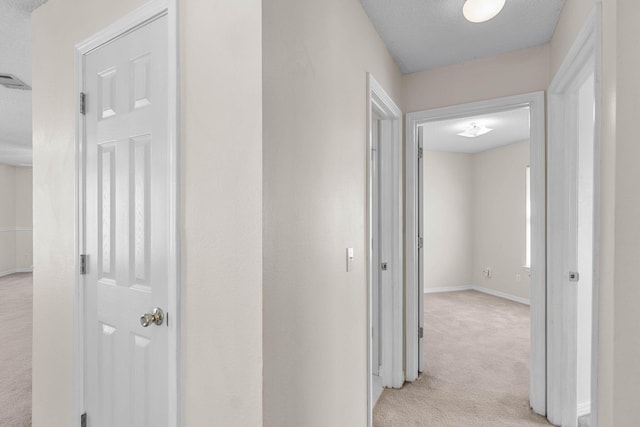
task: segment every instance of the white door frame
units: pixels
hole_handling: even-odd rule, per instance
[[[593,72],[595,85],[594,173],[592,325],[591,423],[592,427],[597,425],[598,307],[599,285],[600,217],[600,186],[601,44],[601,6],[598,2],[560,67],[548,89],[548,134],[549,146],[548,157],[549,175],[548,212],[548,302],[548,418],[554,424],[570,427],[576,425],[576,345],[577,293],[575,284],[569,284],[568,273],[575,268],[570,259],[569,249],[565,238],[569,227],[575,226],[577,219],[571,214],[576,190],[571,188],[570,179],[577,166],[577,148],[567,141],[578,141],[577,112],[577,90]]]
[[[368,425],[371,426],[373,409],[371,375],[372,371],[372,281],[373,269],[380,267],[372,265],[372,191],[373,187],[371,158],[372,154],[372,124],[375,115],[381,119],[383,130],[382,134],[387,135],[389,150],[385,151],[389,156],[388,161],[383,160],[379,167],[385,171],[384,176],[391,176],[393,192],[385,202],[393,205],[392,219],[393,227],[387,231],[392,242],[391,256],[388,260],[392,276],[392,288],[382,289],[381,331],[383,347],[383,366],[382,375],[383,386],[398,388],[404,384],[403,363],[403,250],[402,159],[402,112],[371,74],[367,73],[367,239],[367,289],[368,299],[367,328],[366,332],[368,353],[367,364],[367,393]]]
[[[179,152],[179,143],[178,64],[177,0],[153,0],[132,12],[75,46],[75,84],[78,100],[84,89],[84,75],[83,56],[116,38],[159,16],[166,15],[168,19],[168,108],[169,162],[170,186],[169,190],[170,208],[169,220],[170,228],[169,232],[168,301],[167,312],[172,314],[171,321],[168,325],[170,354],[169,359],[169,425],[175,427],[181,426],[181,395],[180,391],[181,361],[180,347],[181,327],[179,224],[179,179],[180,175]],[[77,101],[75,116],[76,126],[75,141],[75,246],[74,325],[74,400],[73,407],[74,425],[80,427],[80,415],[85,412],[84,389],[84,294],[80,272],[80,254],[84,253],[84,235],[85,213],[84,209],[85,131],[84,117]]]
[[[497,112],[525,106],[530,106],[530,155],[531,177],[531,246],[531,351],[530,360],[532,376],[530,383],[530,392],[531,406],[536,413],[546,414],[546,285],[545,210],[545,109],[543,91],[411,113],[406,115],[406,245],[405,249],[406,269],[406,309],[405,333],[406,337],[405,364],[406,381],[415,381],[418,377],[421,366],[422,341],[419,337],[419,327],[422,327],[418,299],[423,297],[422,281],[418,278],[418,238],[419,223],[418,206],[420,200],[418,176],[418,160],[419,126],[428,122]]]

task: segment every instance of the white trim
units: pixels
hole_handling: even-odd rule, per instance
[[[33,268],[14,268],[16,269],[5,270],[7,271],[0,272],[0,277],[2,277],[13,274],[20,273],[31,273],[33,272]]]
[[[472,286],[472,290],[476,291],[501,298],[509,300],[526,305],[530,305],[530,300],[526,298],[520,297],[510,294],[492,289],[478,286]]]
[[[17,272],[16,269],[12,269],[8,270],[5,271],[1,272],[0,273],[0,277],[9,276],[7,275],[15,274]]]
[[[391,257],[388,261],[391,267],[392,281],[391,289],[386,289],[382,297],[381,329],[383,348],[383,360],[390,361],[390,365],[386,364],[380,372],[382,378],[383,386],[400,388],[404,384],[403,356],[403,258],[402,151],[402,113],[396,104],[371,74],[367,72],[367,142],[366,146],[367,170],[367,292],[368,296],[366,329],[367,343],[367,425],[372,426],[373,397],[372,372],[372,341],[371,337],[372,323],[372,276],[373,272],[372,257],[372,192],[373,186],[371,172],[372,133],[371,131],[374,111],[388,125],[391,138],[391,146],[389,152],[389,162],[386,169],[391,177],[393,190],[389,201],[394,208],[391,215],[393,226],[389,232],[392,240]]]
[[[33,231],[33,228],[31,227],[1,227],[0,230],[0,232],[10,232],[29,231]]]
[[[170,206],[169,257],[168,302],[167,313],[171,313],[174,321],[169,324],[169,346],[174,349],[169,356],[169,396],[168,421],[170,427],[179,427],[183,425],[182,414],[181,344],[182,318],[181,304],[179,208],[180,192],[179,125],[179,87],[178,14],[177,0],[151,0],[75,46],[75,82],[76,94],[83,92],[83,56],[106,43],[127,33],[162,15],[168,15],[168,132],[170,152],[169,157]],[[83,208],[84,128],[84,121],[79,109],[79,103],[76,103],[75,162],[75,206],[76,210],[75,227],[76,237],[74,251],[75,256],[74,326],[74,386],[73,417],[75,426],[79,426],[80,414],[84,413],[83,326],[83,305],[84,297],[81,277],[79,273],[79,257],[84,251],[83,225],[85,216]]]
[[[579,417],[590,414],[591,412],[591,402],[585,402],[577,405],[577,416]]]
[[[531,93],[411,113],[406,115],[406,159],[405,163],[406,201],[406,245],[405,249],[406,269],[406,333],[406,381],[413,381],[417,379],[420,366],[421,343],[418,336],[420,317],[416,296],[423,293],[417,273],[418,269],[418,230],[419,226],[418,205],[420,199],[418,193],[418,136],[419,126],[427,122],[507,110],[519,106],[529,106],[531,119],[530,142],[531,185],[532,203],[532,230],[531,313],[531,359],[530,404],[536,413],[545,414],[546,408],[546,272],[545,221],[546,210],[545,199],[545,168],[546,158],[545,135],[544,92]]]
[[[424,294],[439,293],[454,292],[472,290],[474,289],[474,287],[470,285],[466,286],[465,285],[461,285],[459,286],[436,287],[434,287],[424,288]]]
[[[576,192],[566,174],[574,174],[574,159],[578,156],[571,144],[567,146],[566,141],[577,140],[576,95],[578,88],[592,72],[595,82],[594,177],[594,200],[592,316],[592,352],[591,401],[594,412],[591,418],[592,427],[597,426],[598,334],[600,226],[600,181],[601,77],[601,4],[597,3],[562,63],[549,88],[548,129],[549,146],[548,243],[548,255],[549,259],[548,274],[549,291],[548,300],[548,417],[552,423],[568,427],[576,426],[577,391],[570,394],[569,390],[576,390],[575,349],[577,344],[576,329],[577,314],[576,287],[569,284],[567,276],[572,267],[573,261],[568,251],[566,239],[577,221],[571,213],[574,209]]]
[[[594,225],[593,236],[594,244],[593,263],[592,314],[592,353],[590,410],[591,416],[590,427],[598,427],[598,415],[599,389],[598,385],[599,379],[599,325],[600,271],[601,213],[600,209],[601,201],[601,165],[602,111],[602,9],[601,0],[597,0],[594,8],[595,46],[594,83],[595,87],[594,160]]]
[[[461,285],[461,286],[438,287],[432,288],[424,288],[424,294],[441,293],[453,292],[466,291],[471,290],[487,294],[516,302],[527,305],[530,305],[530,300],[526,298],[519,297],[511,294],[487,288],[479,286],[468,285],[470,286]]]

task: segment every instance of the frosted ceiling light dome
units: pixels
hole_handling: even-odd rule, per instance
[[[467,0],[463,7],[463,16],[469,21],[475,23],[479,23],[487,21],[496,16],[503,8],[505,4],[505,0]]]
[[[474,122],[469,125],[463,132],[457,134],[457,135],[470,138],[474,138],[485,134],[494,130],[485,126]]]

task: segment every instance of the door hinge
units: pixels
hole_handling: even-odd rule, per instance
[[[87,414],[86,412],[82,414],[80,418],[80,426],[83,427],[87,427]]]
[[[579,280],[579,273],[577,272],[569,272],[569,281],[572,282],[578,282]]]
[[[419,327],[418,330],[418,337],[419,339],[423,338],[424,332],[423,327]]]
[[[418,149],[418,158],[421,159],[423,158],[423,149],[424,148],[420,147]]]
[[[418,248],[421,249],[423,248],[423,238],[419,236],[418,239]]]
[[[86,115],[86,95],[83,91],[82,93],[81,91],[79,100],[80,106],[80,114],[85,115]]]
[[[80,274],[83,275],[87,274],[87,255],[85,254],[81,254],[80,257]]]

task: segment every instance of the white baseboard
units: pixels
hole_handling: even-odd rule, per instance
[[[17,271],[14,269],[10,270],[8,270],[6,271],[0,272],[0,277],[6,276],[12,274],[13,274]]]
[[[33,231],[33,228],[31,227],[0,227],[0,232],[8,232],[27,231]]]
[[[577,405],[577,416],[580,417],[591,413],[591,405],[590,401],[588,402],[581,403]]]
[[[459,291],[472,290],[473,286],[468,285],[470,286],[456,286],[442,287],[428,288],[424,288],[424,294],[431,293],[454,292]]]
[[[472,290],[502,298],[527,305],[530,305],[530,301],[531,300],[516,296],[506,293],[483,287],[470,285],[466,286],[462,285],[460,286],[441,287],[429,288],[424,288],[424,294],[432,293],[451,292],[461,291]]]
[[[18,269],[13,269],[1,272],[0,273],[0,277],[2,277],[13,274],[18,273],[28,273],[33,272],[33,268],[16,268]]]
[[[491,289],[478,286],[473,286],[473,290],[480,292],[509,300],[527,305],[530,305],[530,300],[499,291]]]

